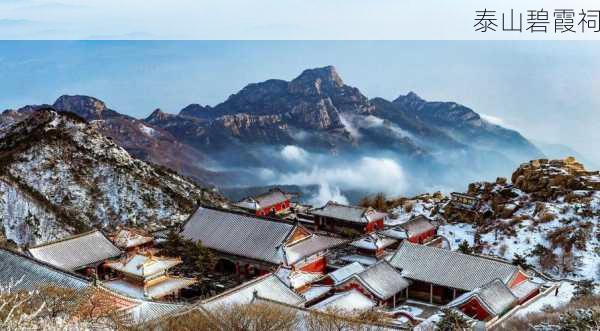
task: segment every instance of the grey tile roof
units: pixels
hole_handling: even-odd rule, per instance
[[[384,218],[387,214],[379,212],[371,208],[367,208],[355,206],[344,205],[329,201],[325,206],[311,210],[311,214],[320,216],[329,217],[355,223],[368,223],[376,219]]]
[[[247,209],[255,210],[270,207],[283,202],[290,199],[283,191],[276,188],[268,191],[268,192],[252,197],[248,197],[234,204],[237,206]]]
[[[65,270],[76,270],[88,265],[92,264],[121,255],[121,251],[115,246],[98,230],[93,231],[38,246],[29,248],[28,252],[36,259],[55,266]]]
[[[140,303],[132,308],[126,310],[127,317],[132,324],[140,324],[149,322],[168,317],[168,316],[182,312],[189,308],[189,305],[183,304],[159,302],[145,301],[140,301]]]
[[[496,279],[481,287],[473,290],[462,295],[447,305],[450,307],[458,307],[467,302],[473,298],[477,298],[483,305],[488,312],[493,316],[501,315],[517,304],[518,299],[504,283],[500,279]]]
[[[512,293],[521,300],[525,298],[536,290],[540,289],[542,285],[542,284],[535,282],[531,280],[526,280],[511,289]]]
[[[413,244],[405,240],[390,259],[390,264],[401,271],[402,275],[407,278],[431,283],[448,287],[469,291],[482,286],[497,278],[501,279],[504,283],[508,283],[518,270],[516,266],[506,263],[481,257],[459,253],[439,248]]]
[[[19,254],[0,249],[0,284],[4,286],[16,283],[15,289],[33,290],[41,285],[52,285],[58,287],[69,288],[79,290],[84,289],[91,285],[90,281],[82,277],[66,272]]]
[[[424,215],[420,215],[413,218],[402,224],[398,225],[399,228],[403,229],[407,232],[409,237],[435,229],[435,227]]]
[[[261,208],[269,207],[274,205],[285,201],[289,199],[285,193],[278,189],[273,189],[268,192],[254,197],[253,199],[257,201]]]
[[[286,245],[284,249],[287,264],[291,265],[297,262],[303,258],[339,245],[343,244],[348,241],[344,239],[312,234],[310,237],[288,246]]]
[[[361,264],[357,262],[353,262],[328,274],[331,279],[333,280],[335,285],[339,284],[346,280],[355,274],[361,272],[365,270],[365,267]]]
[[[371,266],[365,270],[350,277],[350,279],[355,279],[365,286],[368,290],[381,300],[385,300],[400,292],[409,286],[410,282],[405,278],[392,266],[387,261],[383,260]]]
[[[215,309],[225,306],[239,304],[246,304],[251,302],[255,298],[255,294],[263,298],[296,306],[303,304],[305,300],[299,295],[285,285],[278,277],[271,273],[245,283],[239,286],[199,303],[198,306],[208,310]]]
[[[196,241],[201,241],[204,246],[224,253],[246,257],[276,264],[283,263],[282,245],[295,228],[292,224],[277,222],[246,215],[208,208],[200,207],[196,211],[185,224],[181,236]]]

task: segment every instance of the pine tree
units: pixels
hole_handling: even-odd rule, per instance
[[[526,267],[528,266],[527,261],[525,257],[515,253],[512,260],[512,264],[517,266]]]
[[[443,317],[437,322],[436,326],[436,330],[445,331],[450,331],[465,330],[469,329],[469,325],[467,320],[465,319],[463,315],[451,309],[447,308],[442,308],[441,311],[443,313]]]
[[[457,250],[464,254],[470,254],[473,252],[472,248],[466,240],[463,240],[459,245]]]

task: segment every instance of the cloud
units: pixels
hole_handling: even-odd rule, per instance
[[[293,145],[286,145],[281,151],[281,155],[284,159],[288,161],[302,163],[306,163],[307,160],[310,154],[303,149],[297,146]]]
[[[407,179],[404,171],[400,164],[393,160],[388,158],[362,157],[355,163],[334,164],[333,162],[327,162],[327,166],[321,165],[316,165],[310,170],[284,174],[283,173],[277,182],[288,184],[307,185],[322,185],[326,184],[333,188],[338,188],[342,190],[361,190],[367,192],[380,191],[390,195],[398,195],[404,192],[407,186]]]
[[[347,118],[345,115],[339,114],[340,120],[345,129],[350,133],[351,137],[357,140],[361,138],[360,131],[359,133],[357,126],[356,128],[352,122],[352,118]]]
[[[332,201],[342,204],[349,204],[348,199],[343,195],[338,187],[332,187],[327,183],[321,183],[319,187],[318,193],[309,200],[308,203],[314,206],[324,206],[327,202]]]
[[[361,127],[370,128],[385,127],[395,134],[397,136],[401,138],[404,137],[408,137],[413,138],[413,135],[407,131],[401,128],[395,124],[391,122],[387,122],[383,119],[373,115],[368,115],[362,119]]]
[[[495,116],[479,113],[480,117],[487,122],[491,124],[493,124],[501,126],[506,126],[506,124],[504,120],[502,118]]]

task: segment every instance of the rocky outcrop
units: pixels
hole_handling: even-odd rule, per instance
[[[598,171],[587,171],[582,164],[572,157],[569,157],[563,160],[557,160],[537,159],[521,165],[512,175],[512,181],[516,187],[525,192],[532,193],[540,197],[550,197],[576,190],[600,189],[600,177]]]
[[[92,120],[105,119],[116,117],[128,117],[108,108],[104,102],[93,97],[78,95],[63,95],[58,98],[53,105],[53,108],[58,111],[74,113],[88,121]]]

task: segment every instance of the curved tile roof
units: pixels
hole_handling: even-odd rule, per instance
[[[92,264],[121,255],[121,251],[98,230],[89,232],[30,248],[27,250],[35,259],[55,266],[62,269],[73,271]]]
[[[473,255],[469,255],[434,247],[413,244],[405,240],[388,262],[393,266],[399,269],[404,277],[448,287],[469,291],[482,286],[497,278],[501,279],[506,285],[518,270],[518,267],[511,264]]]

